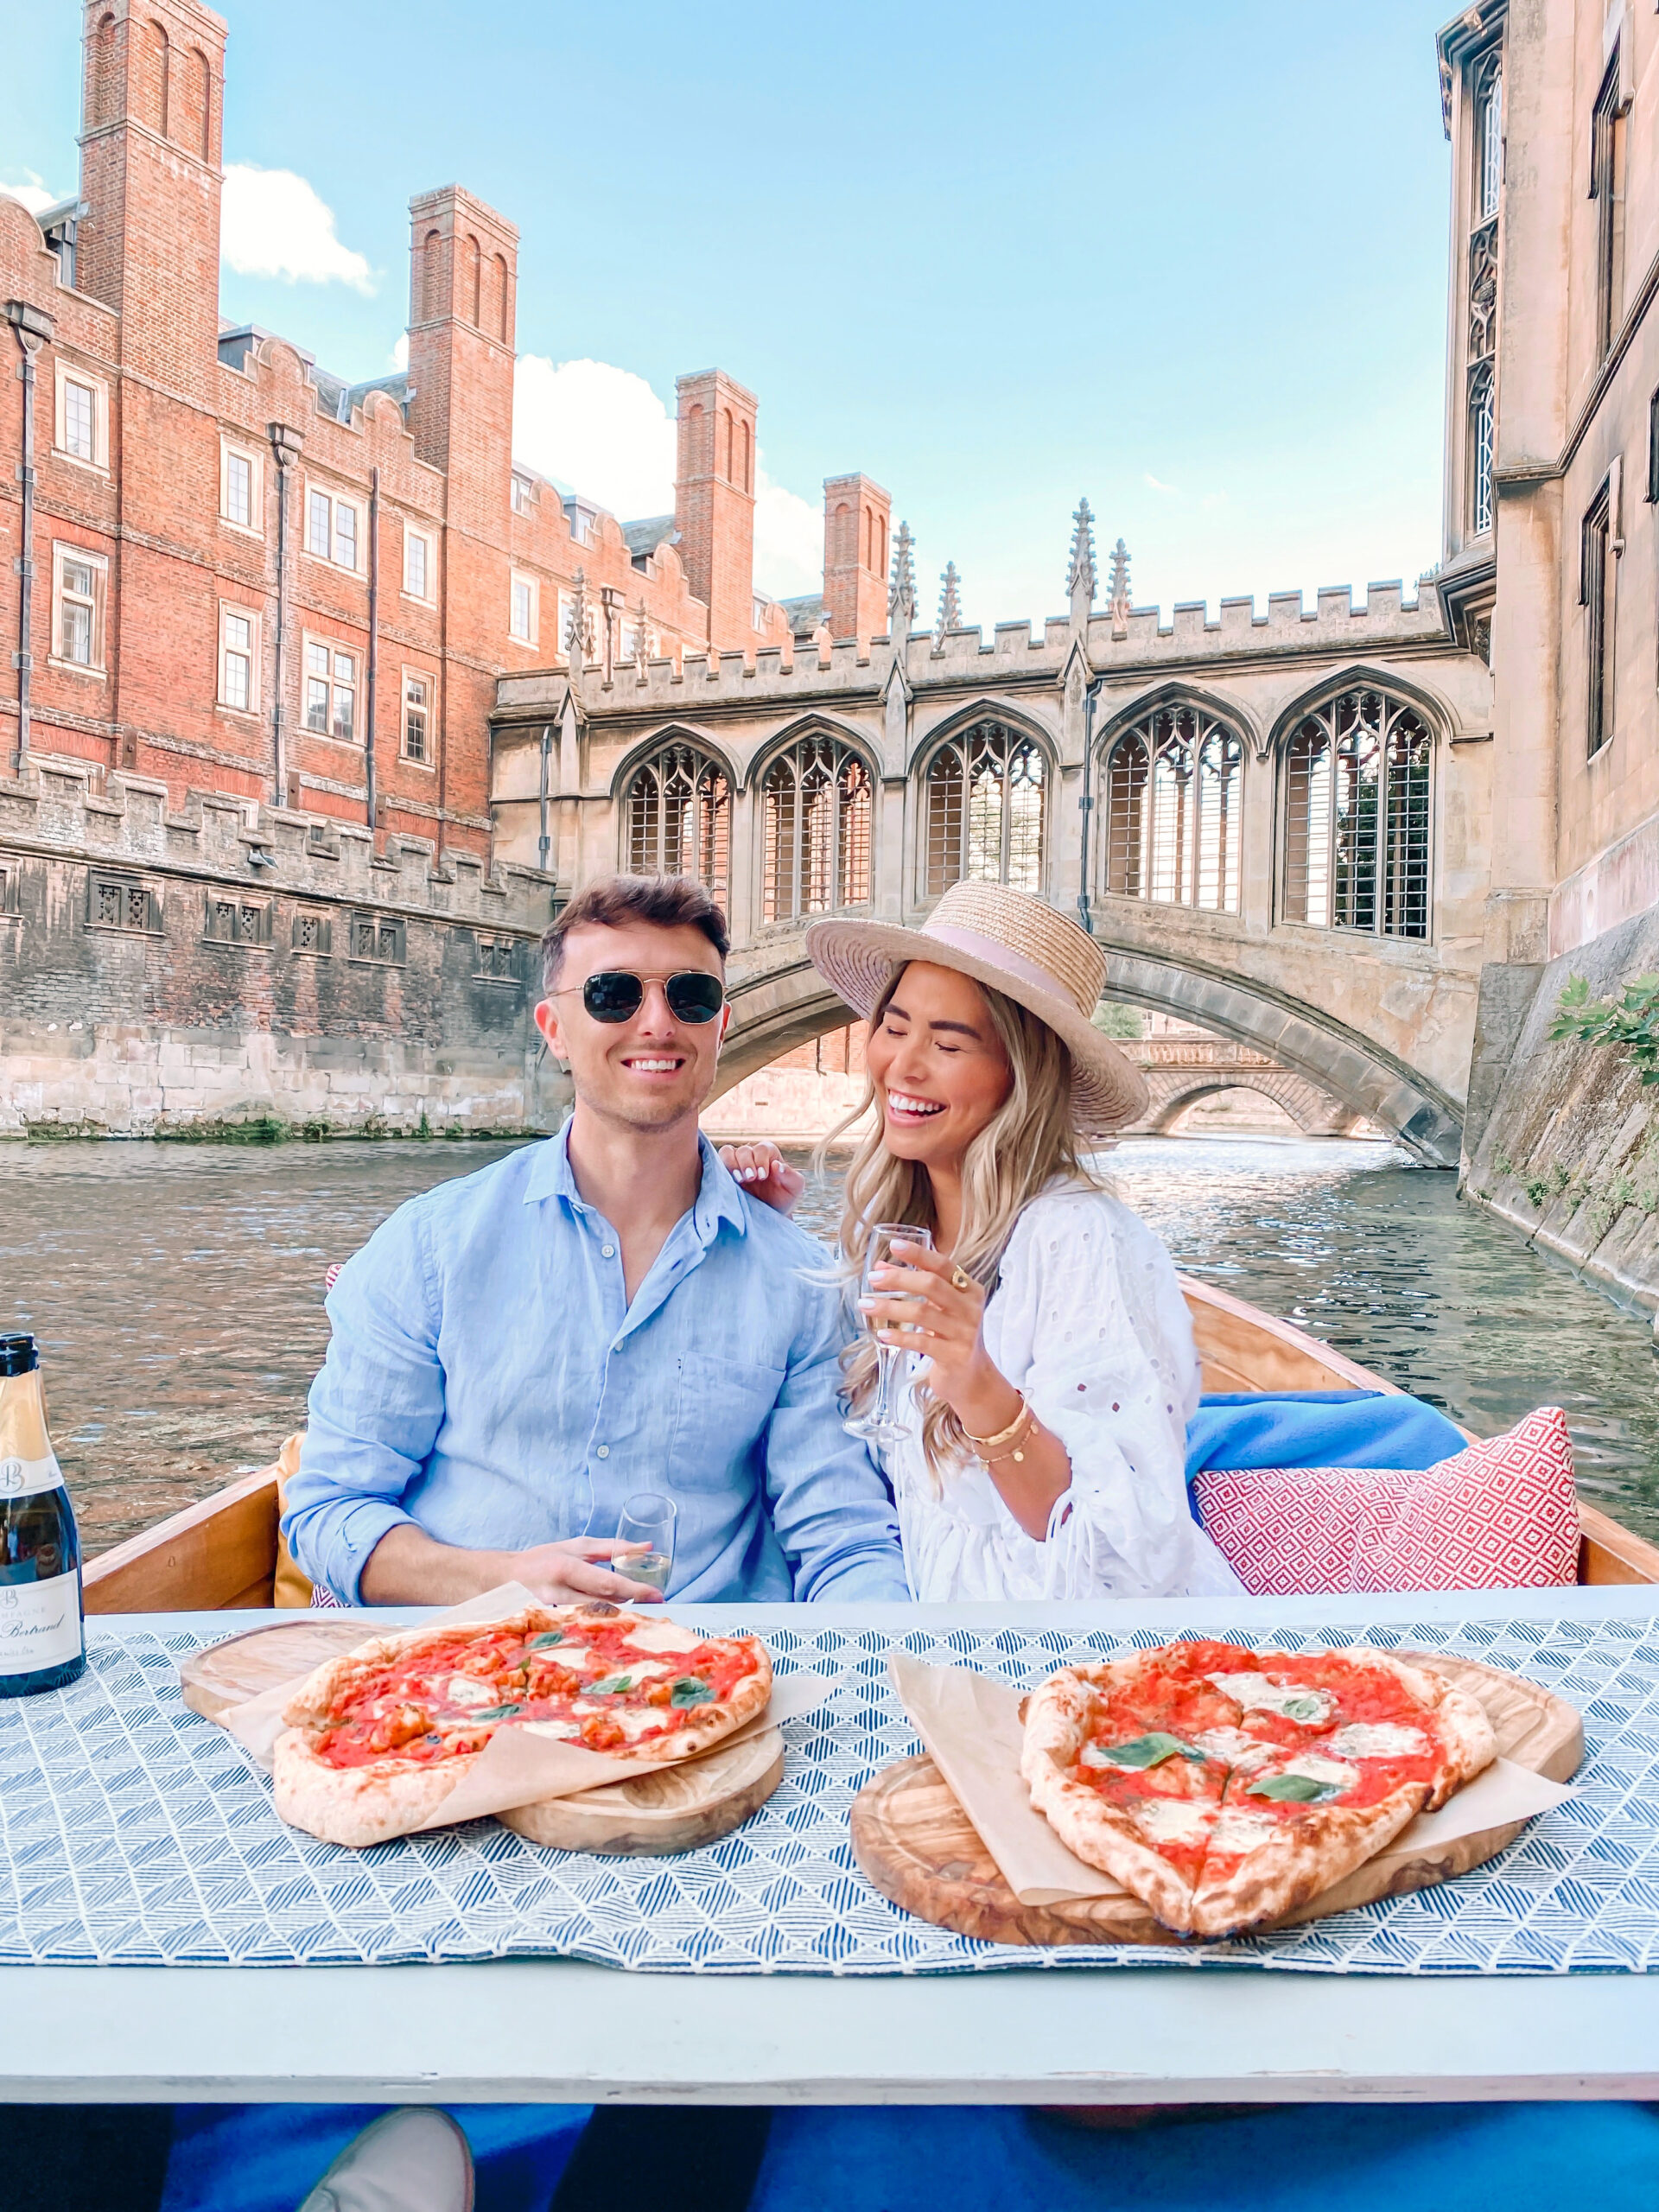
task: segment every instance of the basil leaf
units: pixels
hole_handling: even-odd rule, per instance
[[[634,1677],[629,1673],[621,1673],[600,1679],[586,1686],[584,1694],[608,1695],[620,1694],[629,1691],[634,1687]]]
[[[1325,1700],[1318,1695],[1309,1694],[1287,1701],[1281,1708],[1283,1715],[1299,1722],[1315,1722],[1324,1719],[1325,1711]]]
[[[1249,1785],[1248,1793],[1276,1802],[1313,1804],[1325,1802],[1341,1794],[1338,1785],[1320,1782],[1310,1777],[1287,1773],[1269,1777]]]
[[[493,1707],[486,1708],[467,1714],[465,1719],[466,1724],[497,1720],[516,1715],[523,1709],[521,1703],[504,1703]]]
[[[561,1630],[541,1633],[530,1639],[525,1646],[526,1651],[558,1644],[564,1641],[566,1632]]]
[[[710,1684],[697,1676],[686,1676],[677,1679],[671,1688],[670,1702],[673,1707],[683,1710],[712,1701],[715,1694]]]
[[[1162,1732],[1153,1732],[1141,1738],[1113,1746],[1092,1745],[1085,1748],[1084,1762],[1090,1764],[1103,1764],[1136,1770],[1152,1769],[1176,1755],[1201,1764],[1205,1754],[1181,1740]]]

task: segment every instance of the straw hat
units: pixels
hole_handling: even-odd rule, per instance
[[[1074,1070],[1073,1105],[1080,1134],[1101,1137],[1137,1119],[1147,1109],[1148,1092],[1141,1073],[1090,1020],[1105,979],[1106,956],[1095,939],[1044,901],[998,883],[963,880],[947,889],[919,930],[859,919],[823,919],[809,926],[805,946],[814,964],[855,1012],[868,1019],[898,968],[916,960],[955,969],[1017,1001],[1056,1032],[1071,1052]]]

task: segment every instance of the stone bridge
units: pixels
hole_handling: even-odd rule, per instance
[[[615,868],[699,873],[721,895],[733,921],[734,1026],[722,1067],[726,1086],[848,1018],[804,954],[806,918],[839,908],[919,922],[945,884],[962,874],[999,876],[1086,918],[1108,953],[1107,996],[1198,1025],[1398,1136],[1426,1162],[1456,1166],[1473,1036],[1487,883],[1491,684],[1484,664],[1451,641],[1434,595],[1374,584],[1362,608],[1344,591],[1274,596],[1263,617],[1246,601],[1174,610],[1092,607],[1092,569],[1074,543],[1071,613],[1043,625],[916,631],[896,572],[892,639],[798,639],[791,650],[537,671],[501,679],[491,732],[497,859],[549,868],[562,891]]]
[[[1121,1048],[1141,1070],[1151,1094],[1151,1109],[1135,1128],[1137,1134],[1157,1135],[1169,1130],[1186,1109],[1204,1097],[1234,1090],[1250,1090],[1271,1100],[1286,1112],[1305,1135],[1335,1136],[1348,1135],[1363,1117],[1325,1090],[1267,1055],[1225,1040],[1199,1035],[1124,1040]]]

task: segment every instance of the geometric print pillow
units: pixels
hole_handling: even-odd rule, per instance
[[[1527,1588],[1572,1585],[1577,1580],[1580,1529],[1571,1449],[1563,1411],[1544,1407],[1499,1437],[1477,1444],[1423,1471],[1341,1468],[1202,1471],[1192,1486],[1203,1524],[1252,1595]]]

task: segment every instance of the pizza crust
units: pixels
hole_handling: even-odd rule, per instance
[[[1180,1933],[1190,1928],[1192,1890],[1178,1871],[1141,1835],[1131,1815],[1103,1800],[1095,1789],[1073,1778],[1071,1771],[1090,1734],[1100,1694],[1128,1678],[1138,1663],[1131,1660],[1062,1669],[1027,1700],[1020,1769],[1034,1805],[1069,1849],[1084,1862],[1108,1873],[1141,1899],[1163,1924]]]
[[[1212,1878],[1204,1872],[1192,1897],[1190,1930],[1199,1936],[1226,1936],[1280,1918],[1338,1882],[1385,1847],[1427,1805],[1427,1784],[1405,1784],[1374,1805],[1362,1808],[1322,1808],[1319,1823],[1283,1825],[1271,1840],[1253,1850],[1227,1873]]]
[[[286,1727],[273,1748],[275,1808],[284,1821],[331,1843],[360,1848],[442,1823],[442,1806],[484,1751],[458,1752],[435,1763],[412,1763],[392,1754],[359,1766],[338,1768],[321,1757],[315,1746],[339,1702],[379,1668],[454,1643],[458,1627],[423,1627],[378,1637],[319,1667],[298,1686],[283,1713]],[[699,1756],[766,1709],[773,1678],[769,1655],[758,1638],[749,1638],[758,1663],[728,1698],[690,1712],[683,1726],[664,1737],[625,1746],[614,1755],[634,1761],[667,1764]],[[507,1630],[527,1636],[582,1625],[614,1627],[629,1615],[602,1601],[596,1605],[531,1606],[500,1620],[474,1624],[480,1635]]]

